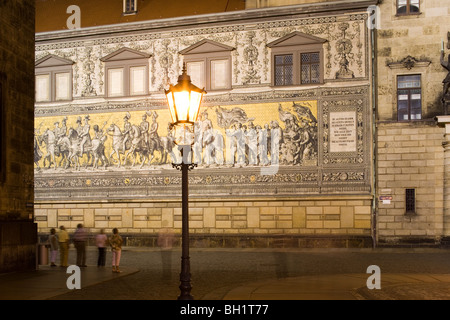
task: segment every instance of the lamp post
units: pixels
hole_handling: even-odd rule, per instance
[[[196,165],[191,162],[192,155],[191,148],[193,141],[192,136],[194,123],[197,119],[202,98],[206,91],[197,87],[191,83],[190,77],[186,71],[186,65],[183,64],[182,75],[179,76],[178,83],[174,86],[170,85],[169,90],[165,90],[165,94],[167,99],[172,122],[171,123],[175,131],[175,142],[180,150],[182,157],[181,163],[173,163],[172,166],[182,171],[182,251],[180,281],[180,295],[177,300],[192,300],[193,296],[189,293],[192,289],[191,282],[189,248],[189,211],[188,188],[188,171],[192,170]]]

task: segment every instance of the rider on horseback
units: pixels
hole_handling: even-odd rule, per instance
[[[83,154],[85,145],[88,146],[92,145],[91,144],[91,138],[89,133],[90,127],[90,126],[88,123],[90,119],[89,115],[86,115],[85,118],[85,126],[83,126],[81,132],[80,136],[81,140],[80,147],[80,151],[81,157]]]

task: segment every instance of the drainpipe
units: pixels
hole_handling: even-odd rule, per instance
[[[376,51],[377,37],[377,30],[375,26],[370,29],[371,53],[371,68],[372,72],[371,76],[372,80],[372,142],[373,153],[372,174],[372,205],[371,212],[372,216],[371,227],[372,247],[376,249],[377,241],[377,211],[378,209],[377,192],[377,126],[376,120],[377,120],[377,60]],[[381,2],[382,1],[377,1],[377,7]],[[378,15],[376,18],[379,19]]]

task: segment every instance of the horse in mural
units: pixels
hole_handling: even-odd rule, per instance
[[[82,153],[81,140],[77,131],[71,127],[68,132],[68,136],[70,148],[68,157],[70,164],[72,164],[76,170],[79,170],[81,166],[80,160],[86,153],[87,159],[85,166],[93,165],[95,157],[94,154],[94,150],[97,151],[101,142],[97,139],[92,140],[84,146]]]
[[[66,169],[69,167],[70,163],[69,157],[70,155],[71,144],[70,139],[66,136],[62,136],[56,143],[56,148],[59,149],[59,153],[60,153],[62,157],[59,163],[60,168],[61,167],[65,167],[63,168]]]
[[[117,157],[117,161],[118,167],[122,166],[122,164],[120,154],[125,154],[126,150],[130,148],[131,141],[127,141],[125,146],[125,150],[124,151],[123,141],[125,137],[121,130],[118,126],[113,123],[112,123],[108,129],[106,131],[108,135],[112,136],[112,149],[110,154],[109,157],[110,162],[114,163],[115,161],[113,157],[114,153]]]

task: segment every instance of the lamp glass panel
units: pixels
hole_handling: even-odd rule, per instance
[[[173,95],[171,91],[167,93],[166,94],[166,95],[168,102],[170,114],[172,119],[172,123],[176,122],[177,120],[177,116],[175,111],[174,104]]]
[[[197,119],[198,114],[201,100],[203,94],[195,91],[191,91],[190,100],[189,117],[189,121],[195,122]]]
[[[175,106],[178,118],[178,121],[184,121],[188,120],[188,116],[189,108],[190,104],[189,93],[188,91],[183,91],[179,92],[175,92],[173,93],[175,102]]]

